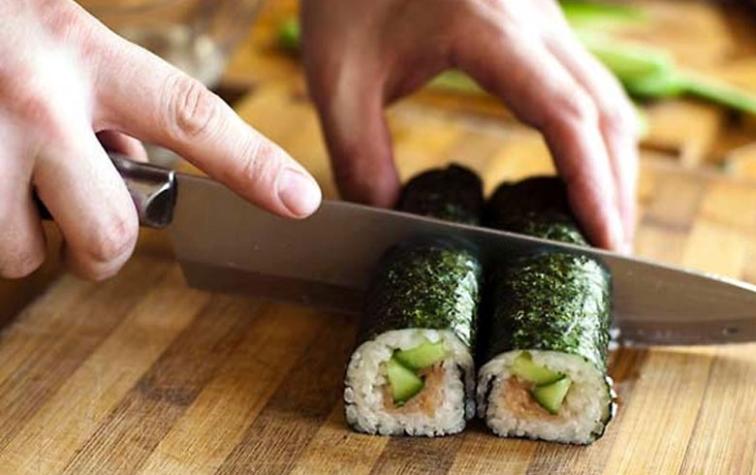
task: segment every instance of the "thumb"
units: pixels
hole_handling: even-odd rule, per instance
[[[364,72],[367,68],[345,67],[337,79],[330,81],[318,81],[310,77],[310,91],[320,116],[324,137],[328,148],[337,186],[344,199],[377,206],[392,207],[398,198],[400,186],[398,174],[394,164],[390,133],[383,112],[382,86],[374,79],[365,77]]]

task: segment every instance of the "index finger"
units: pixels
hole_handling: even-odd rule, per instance
[[[125,132],[130,135],[171,149],[249,201],[277,214],[292,217],[303,217],[315,211],[320,203],[321,195],[318,185],[305,169],[276,144],[266,138],[247,124],[222,100],[203,85],[149,52],[113,35],[110,39],[114,57],[112,63],[98,72],[98,120],[109,128]]]

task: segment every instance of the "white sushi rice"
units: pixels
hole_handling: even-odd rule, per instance
[[[567,375],[571,378],[572,384],[559,411],[558,416],[552,417],[530,417],[514,413],[502,401],[506,396],[506,381],[511,377],[510,368],[514,359],[522,350],[501,353],[483,366],[480,371],[477,392],[478,414],[497,435],[505,437],[523,437],[568,443],[589,444],[601,435],[614,410],[612,382],[591,364],[580,357],[563,353],[547,351],[527,350],[531,355],[534,363]]]
[[[346,372],[344,397],[347,422],[357,430],[371,434],[392,435],[413,435],[434,436],[457,433],[463,430],[467,420],[475,415],[474,398],[475,373],[473,359],[469,350],[453,332],[446,330],[408,329],[390,331],[360,345],[352,355]],[[443,340],[450,353],[441,365],[444,371],[441,403],[430,416],[422,411],[389,411],[385,408],[383,387],[387,384],[385,364],[395,350],[413,349],[426,341],[434,343]]]

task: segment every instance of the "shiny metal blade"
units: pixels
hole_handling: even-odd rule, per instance
[[[553,250],[589,255],[603,262],[612,272],[614,289],[614,319],[622,340],[643,344],[673,345],[684,344],[709,344],[756,341],[756,287],[745,283],[676,269],[595,249],[587,249],[510,233],[456,224],[343,202],[325,201],[317,213],[308,219],[296,221],[276,217],[247,203],[220,185],[208,179],[178,175],[179,194],[173,223],[170,228],[176,253],[191,286],[217,291],[236,292],[349,312],[359,311],[362,293],[379,258],[392,245],[408,238],[440,235],[457,240],[477,250],[485,263],[491,264],[502,258],[536,251]]]

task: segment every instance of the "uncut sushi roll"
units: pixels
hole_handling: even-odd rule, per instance
[[[589,444],[601,436],[615,409],[611,378],[607,378],[607,359],[611,313],[611,277],[600,263],[587,257],[555,252],[542,252],[513,259],[499,266],[494,273],[484,362],[479,372],[477,392],[478,413],[498,436],[522,437],[577,444]],[[492,227],[580,245],[587,243],[569,210],[564,186],[558,178],[539,177],[500,186],[490,200],[486,213],[486,223]]]
[[[357,431],[373,434],[438,436],[460,432],[475,414],[474,399],[475,371],[472,350],[474,344],[482,271],[476,255],[463,244],[442,237],[400,243],[384,254],[368,289],[357,348],[352,355],[346,372],[344,398],[347,422]],[[471,224],[479,223],[483,202],[481,181],[474,173],[458,165],[426,172],[411,180],[404,189],[398,208],[404,211]]]

